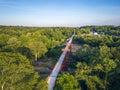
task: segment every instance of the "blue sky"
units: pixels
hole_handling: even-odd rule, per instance
[[[15,25],[34,26],[67,26],[74,27],[88,25],[120,25],[120,0],[0,0],[0,25]]]

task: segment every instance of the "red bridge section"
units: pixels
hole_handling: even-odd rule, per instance
[[[70,52],[70,49],[74,35],[75,35],[75,31],[74,33],[68,40],[67,38],[68,42],[63,52],[59,58],[58,61],[52,71],[48,79],[47,84],[48,82],[48,88],[49,86],[48,90],[53,90],[55,83],[57,77],[60,71],[64,66],[64,64],[68,63],[65,61],[64,61],[66,57],[67,59],[68,52]],[[65,62],[67,63],[62,63]]]

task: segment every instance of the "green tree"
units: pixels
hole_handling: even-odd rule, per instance
[[[8,40],[10,37],[9,35],[4,34],[0,34],[0,47],[2,47],[6,45]]]
[[[20,41],[16,38],[18,37],[10,37],[6,43],[6,44],[3,48],[2,46],[2,51],[7,52],[14,52],[15,53],[17,49],[20,45]]]
[[[99,74],[104,73],[102,77],[103,77],[105,84],[106,88],[105,86],[106,90],[108,89],[109,82],[108,77],[109,77],[109,73],[115,68],[116,68],[117,64],[116,65],[115,61],[112,60],[106,57],[105,59],[104,57],[103,61],[102,59],[100,63],[99,61],[99,64],[98,64],[94,67],[96,71],[99,71],[101,73]]]
[[[36,87],[36,90],[48,90],[48,85],[46,80],[43,80],[39,81],[39,82]]]
[[[36,41],[32,40],[33,41],[28,42],[28,46],[25,47],[29,47],[35,57],[35,61],[37,61],[38,57],[42,56],[43,55],[47,52],[47,49],[45,45],[41,42]]]
[[[0,86],[1,90],[31,90],[35,87],[34,86],[37,82],[38,77],[39,77],[37,73],[35,73],[33,68],[30,64],[29,60],[25,57],[17,53],[0,53]]]
[[[59,76],[56,83],[55,90],[81,90],[81,89],[76,78],[72,75],[68,74],[63,74]]]
[[[85,63],[90,64],[94,61],[92,60],[95,60],[99,57],[97,57],[99,54],[99,50],[96,46],[95,48],[93,47],[88,46],[90,45],[83,44],[85,45],[74,53],[72,54],[74,59],[81,62],[87,62]]]
[[[103,80],[101,79],[96,75],[95,75],[92,73],[93,71],[92,67],[87,65],[88,64],[79,62],[77,65],[76,74],[77,75],[75,75],[77,79],[78,79],[81,85],[82,89],[83,89],[87,90],[85,89],[90,90],[98,90],[98,87],[100,89],[104,89],[105,88]]]
[[[100,58],[102,59],[108,57],[106,58],[110,58],[112,56],[110,50],[110,48],[105,45],[103,46],[101,46],[100,49]]]

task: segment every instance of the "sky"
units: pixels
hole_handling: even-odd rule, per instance
[[[87,25],[120,25],[120,0],[0,0],[0,25],[10,25],[29,26],[33,26],[48,27],[46,26],[53,27],[59,26],[72,27],[77,27]]]

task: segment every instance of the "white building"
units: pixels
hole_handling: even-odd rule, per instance
[[[92,31],[91,34],[94,35],[98,35],[98,33],[94,31]]]

